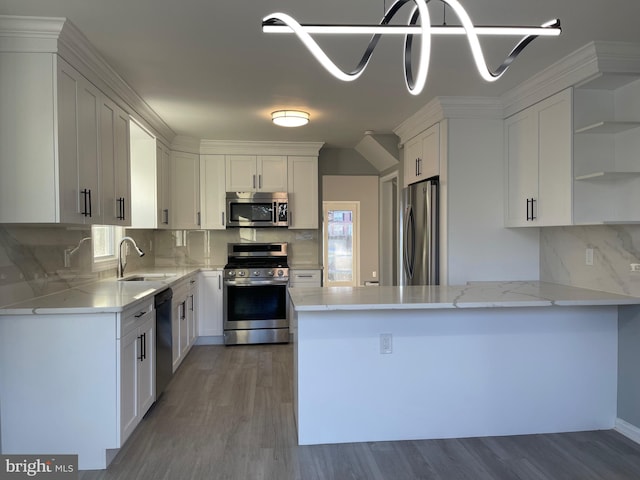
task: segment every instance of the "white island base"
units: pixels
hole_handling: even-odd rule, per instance
[[[609,429],[615,426],[617,406],[617,306],[560,306],[501,308],[432,308],[379,306],[374,310],[359,310],[353,304],[343,309],[327,307],[306,308],[302,297],[292,293],[295,326],[294,389],[299,445],[312,444],[507,435]],[[392,354],[381,354],[381,334],[392,334]]]

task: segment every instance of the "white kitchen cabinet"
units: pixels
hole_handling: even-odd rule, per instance
[[[572,89],[568,88],[506,119],[504,130],[506,167],[505,222],[506,227],[572,225]]]
[[[318,162],[317,157],[305,156],[288,156],[288,176],[289,226],[290,229],[317,229],[319,224],[318,183]]]
[[[120,445],[123,445],[155,400],[155,313],[152,303],[147,301],[133,309],[129,309],[123,314],[122,325],[128,324],[127,329],[123,331],[123,335],[120,340]]]
[[[226,163],[224,155],[200,155],[200,197],[201,219],[201,228],[209,230],[224,230],[226,227],[225,221],[226,209],[225,171]]]
[[[170,151],[165,145],[156,140],[157,192],[157,225],[159,229],[166,229],[171,228],[172,211],[171,202],[171,174],[172,176],[171,167]]]
[[[198,334],[198,322],[199,318],[198,311],[198,275],[193,275],[189,280],[187,298],[187,342],[186,349],[188,350],[194,344]]]
[[[131,225],[131,175],[129,137],[129,116],[111,100],[106,97],[102,97],[100,107],[100,158],[102,177],[102,193],[103,224],[126,226]]]
[[[406,143],[404,157],[404,186],[421,181],[439,174],[440,150],[440,125],[436,123]]]
[[[612,83],[604,82],[588,83],[574,90],[574,223],[579,224],[620,223],[635,223],[640,221],[640,214],[636,206],[640,203],[640,164],[637,159],[640,148],[640,105],[637,101],[640,95],[640,79],[628,75],[626,83]]]
[[[196,229],[200,228],[200,189],[199,166],[200,162],[199,155],[190,153],[180,152],[171,152],[171,200],[172,209],[171,228],[176,229]]]
[[[226,191],[239,192],[253,192],[257,191],[272,192],[287,192],[287,156],[282,156],[270,155],[266,156],[262,155],[226,155]]]
[[[322,269],[303,269],[293,268],[290,269],[289,286],[293,288],[302,287],[321,287],[322,277]]]
[[[173,291],[172,306],[172,347],[173,371],[175,372],[186,356],[195,340],[197,329],[198,308],[197,289],[197,281],[195,275],[183,280],[172,287]]]
[[[198,333],[199,337],[222,337],[223,333],[223,298],[222,271],[204,271],[199,274],[199,292]]]

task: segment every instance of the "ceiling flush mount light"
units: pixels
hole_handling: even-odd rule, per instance
[[[389,34],[405,35],[404,52],[405,82],[410,94],[419,95],[425,86],[430,56],[432,35],[466,35],[478,71],[484,80],[492,82],[500,78],[526,46],[539,36],[558,36],[561,32],[560,20],[555,19],[538,27],[500,26],[474,26],[468,14],[457,0],[439,0],[445,7],[449,6],[457,16],[461,25],[446,25],[434,26],[430,24],[430,17],[427,3],[431,0],[396,0],[385,13],[379,25],[302,25],[289,15],[282,13],[274,13],[264,18],[262,24],[263,33],[294,33],[327,71],[342,81],[352,81],[357,79],[364,71],[381,36]],[[372,36],[366,50],[355,69],[350,72],[343,71],[330,59],[310,34],[368,34]],[[501,65],[493,71],[487,66],[479,40],[480,35],[523,36]],[[389,22],[405,3],[415,3],[407,25],[389,25]],[[418,67],[414,78],[411,61],[413,39],[414,35],[420,35],[420,55],[418,59]]]
[[[309,123],[310,118],[309,113],[303,111],[295,110],[278,110],[271,113],[273,123],[279,126],[288,127],[296,127],[303,126]]]

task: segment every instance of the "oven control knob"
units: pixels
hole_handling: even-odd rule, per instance
[[[274,272],[273,270],[269,270],[267,273],[268,276],[272,277],[274,276]]]
[[[259,271],[255,271],[254,270],[253,275],[256,277],[260,276],[260,272]]]
[[[242,270],[238,272],[238,275],[242,277],[246,276],[245,275],[245,271],[242,271]]]
[[[232,270],[228,271],[227,275],[231,277],[235,276],[235,274],[236,272]]]
[[[283,270],[278,270],[277,273],[278,277],[282,277],[284,274]]]

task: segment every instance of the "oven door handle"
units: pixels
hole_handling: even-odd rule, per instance
[[[238,286],[236,287],[249,286],[279,285],[286,286],[288,283],[288,279],[268,279],[264,280],[250,279],[241,279],[237,280],[225,280],[224,283],[225,286]]]

